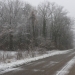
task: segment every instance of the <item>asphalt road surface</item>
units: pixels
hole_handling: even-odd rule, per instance
[[[63,54],[59,55],[61,54],[57,55],[51,56],[43,59],[28,63],[17,67],[15,67],[15,69],[11,71],[1,74],[0,75],[71,75],[75,75],[75,65],[71,65],[73,66],[67,71],[62,70],[62,72],[59,71],[61,71],[61,70],[75,55],[75,50],[71,50],[69,53]],[[58,72],[61,72],[59,74],[58,73]]]

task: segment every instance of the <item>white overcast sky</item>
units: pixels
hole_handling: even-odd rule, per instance
[[[75,18],[75,0],[47,0],[47,1],[54,2],[59,5],[63,6],[69,13],[70,16]],[[22,0],[27,2],[34,6],[36,6],[41,2],[45,1],[46,0]]]

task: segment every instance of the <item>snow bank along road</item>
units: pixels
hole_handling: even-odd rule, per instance
[[[65,53],[52,56],[50,56],[46,58],[34,61],[24,64],[20,66],[16,67],[6,70],[6,74],[4,71],[4,73],[0,73],[0,75],[75,75],[75,50],[71,50],[71,51]]]

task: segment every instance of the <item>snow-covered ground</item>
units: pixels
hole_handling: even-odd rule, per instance
[[[0,54],[0,58],[2,56],[3,57],[3,60],[6,60],[4,63],[2,60],[0,64],[0,74],[4,72],[7,72],[7,71],[13,70],[15,66],[16,67],[16,66],[19,66],[23,64],[27,63],[32,61],[36,61],[36,60],[43,59],[43,58],[47,58],[47,57],[54,56],[54,55],[58,55],[58,54],[65,54],[71,51],[70,50],[66,50],[66,51],[57,51],[58,50],[48,51],[46,52],[46,54],[43,54],[41,55],[39,54],[39,52],[35,52],[35,57],[32,57],[28,55],[28,57],[25,57],[25,54],[27,54],[27,52],[24,52],[22,53],[23,58],[19,60],[16,59],[17,58],[17,54],[18,54],[17,52],[4,52],[2,51],[0,52],[1,54]],[[7,56],[9,58],[10,57],[10,59],[5,58]],[[7,62],[8,59],[10,62]],[[11,58],[13,58],[11,59]],[[25,58],[24,57],[25,57]],[[7,59],[7,60],[6,59]]]

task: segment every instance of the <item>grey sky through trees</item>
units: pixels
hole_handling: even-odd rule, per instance
[[[73,31],[74,19],[68,16],[66,12],[67,10],[70,12],[72,12],[68,10],[72,8],[69,7],[69,9],[65,6],[61,4],[65,4],[65,2],[61,1],[60,3],[56,3],[60,1],[56,1],[55,4],[53,2],[55,1],[49,1],[51,2],[44,0],[46,1],[42,0],[38,1],[40,0],[35,1],[37,0],[32,1],[30,0],[31,1],[26,0],[28,1],[22,0],[1,0],[0,3],[0,49],[3,50],[18,50],[18,49],[22,50],[26,50],[30,51],[31,50],[35,50],[36,47],[40,47],[41,49],[41,47],[49,50],[55,49],[59,49],[60,50],[73,48],[73,33],[72,29]],[[67,6],[68,2],[66,2],[66,4]],[[60,7],[63,6],[64,8]]]
[[[47,0],[47,1],[54,2],[59,5],[63,6],[69,13],[70,16],[75,18],[75,0]],[[46,0],[23,0],[21,1],[25,1],[33,5],[33,6],[37,6],[40,2],[42,2]]]

